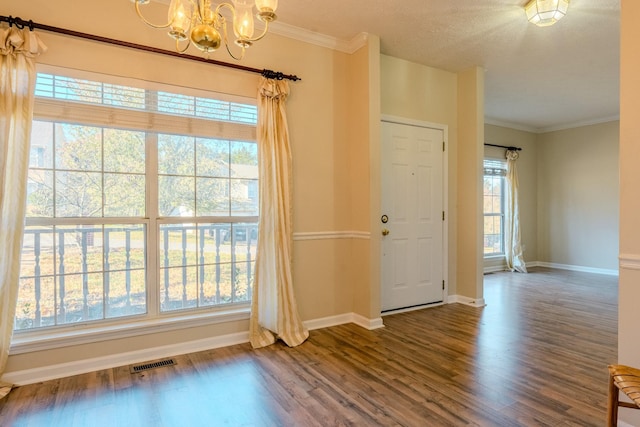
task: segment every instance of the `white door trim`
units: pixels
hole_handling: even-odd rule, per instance
[[[448,180],[449,176],[448,172],[449,154],[448,125],[390,115],[385,114],[381,114],[381,122],[395,123],[420,127],[442,130],[445,144],[445,149],[443,155],[443,206],[445,210],[445,219],[443,225],[443,271],[443,276],[445,279],[444,300],[446,303],[449,292],[448,250],[448,242],[449,232],[448,223],[450,215],[448,192]],[[382,151],[382,138],[380,138],[380,148]],[[382,271],[380,273],[382,278]]]

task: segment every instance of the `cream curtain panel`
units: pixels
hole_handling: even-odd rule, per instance
[[[34,58],[46,49],[36,34],[26,29],[8,28],[0,28],[0,207],[0,398],[6,396],[12,388],[10,384],[2,382],[2,375],[6,366],[14,324],[14,317],[17,298],[21,247],[25,213],[27,176],[29,159],[31,126],[33,110],[36,73]]]
[[[291,267],[292,249],[291,193],[292,189],[292,158],[289,141],[285,104],[289,91],[288,81],[261,78],[258,96],[258,136],[260,221],[252,301],[250,327],[250,341],[254,349],[273,344],[277,336],[290,347],[301,345],[308,337],[308,332],[301,322],[294,296]]]
[[[505,199],[506,205],[505,238],[505,253],[508,270],[526,273],[527,271],[522,249],[521,240],[519,210],[518,181],[516,163],[519,156],[518,152],[514,150],[507,150],[506,154],[507,164],[506,186],[507,186]]]

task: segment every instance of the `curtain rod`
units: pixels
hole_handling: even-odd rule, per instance
[[[484,143],[485,146],[489,146],[507,149],[508,150],[517,151],[521,151],[522,149],[523,148],[512,146],[507,146]]]
[[[6,16],[0,15],[0,22],[6,22],[11,26],[15,25],[18,29],[29,28],[30,32],[36,29],[40,29],[46,31],[85,39],[129,48],[169,56],[217,65],[260,74],[266,78],[281,80],[285,79],[295,81],[302,80],[295,75],[289,75],[271,70],[265,69],[259,69],[205,58],[192,55],[187,55],[176,52],[109,38],[47,25],[24,20],[18,17]]]

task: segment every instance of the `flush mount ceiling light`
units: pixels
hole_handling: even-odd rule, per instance
[[[541,27],[552,25],[566,15],[569,5],[569,0],[531,0],[525,7],[526,14],[529,21]]]
[[[213,7],[210,0],[171,0],[168,11],[168,20],[166,24],[157,25],[148,21],[141,13],[140,6],[148,4],[151,0],[132,0],[135,4],[136,14],[148,25],[154,28],[169,28],[168,35],[176,41],[176,51],[182,53],[192,44],[205,53],[209,53],[216,50],[224,43],[229,55],[238,60],[243,58],[246,49],[266,35],[269,23],[277,19],[275,12],[279,0],[232,0],[232,3],[221,3]],[[235,42],[240,48],[240,54],[235,56],[228,45],[227,24],[227,18],[231,20]],[[254,27],[253,10],[254,4],[257,10],[256,17],[265,24],[259,36],[254,37]]]

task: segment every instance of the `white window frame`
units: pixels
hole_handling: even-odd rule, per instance
[[[483,225],[484,223],[484,219],[488,216],[499,216],[501,219],[501,244],[502,252],[485,253],[483,248],[483,255],[484,259],[490,259],[503,258],[505,255],[505,231],[506,209],[505,202],[506,180],[506,161],[501,159],[485,158],[483,162],[483,181],[486,176],[500,176],[501,184],[500,214],[488,214],[483,211]],[[497,168],[503,171],[501,174],[496,172]],[[486,173],[488,169],[493,169],[490,174]],[[483,229],[483,241],[485,236]]]
[[[147,252],[155,252],[154,256],[146,256],[147,276],[147,314],[58,326],[14,331],[10,353],[15,354],[163,332],[228,322],[243,321],[249,318],[250,302],[220,306],[210,306],[204,309],[161,312],[159,301],[160,284],[158,280],[160,258],[158,245],[160,224],[184,223],[184,218],[168,217],[159,218],[157,202],[157,185],[152,185],[147,178],[146,216],[139,218],[107,218],[110,224],[144,223],[147,229]],[[81,110],[60,107],[60,100],[36,98],[34,110],[34,120],[42,120],[108,127],[117,124],[131,129],[151,131],[155,135],[162,133],[181,133],[197,136],[233,140],[256,141],[256,125],[216,121],[214,126],[211,121],[190,117],[160,117],[156,114],[143,111],[117,111],[101,105],[84,105]],[[187,88],[171,86],[158,83],[49,66],[38,66],[38,72],[62,75],[69,77],[170,92],[178,90],[180,94],[205,97],[251,105],[256,105],[256,99]],[[146,177],[158,177],[157,162],[157,145],[146,143]],[[59,218],[52,222],[63,224],[100,224],[105,222],[105,218]],[[189,223],[226,222],[218,217],[190,217]],[[259,217],[246,217],[234,216],[225,220],[232,223],[257,222]],[[30,219],[28,225],[51,224],[52,220]],[[150,161],[151,155],[156,161]]]

